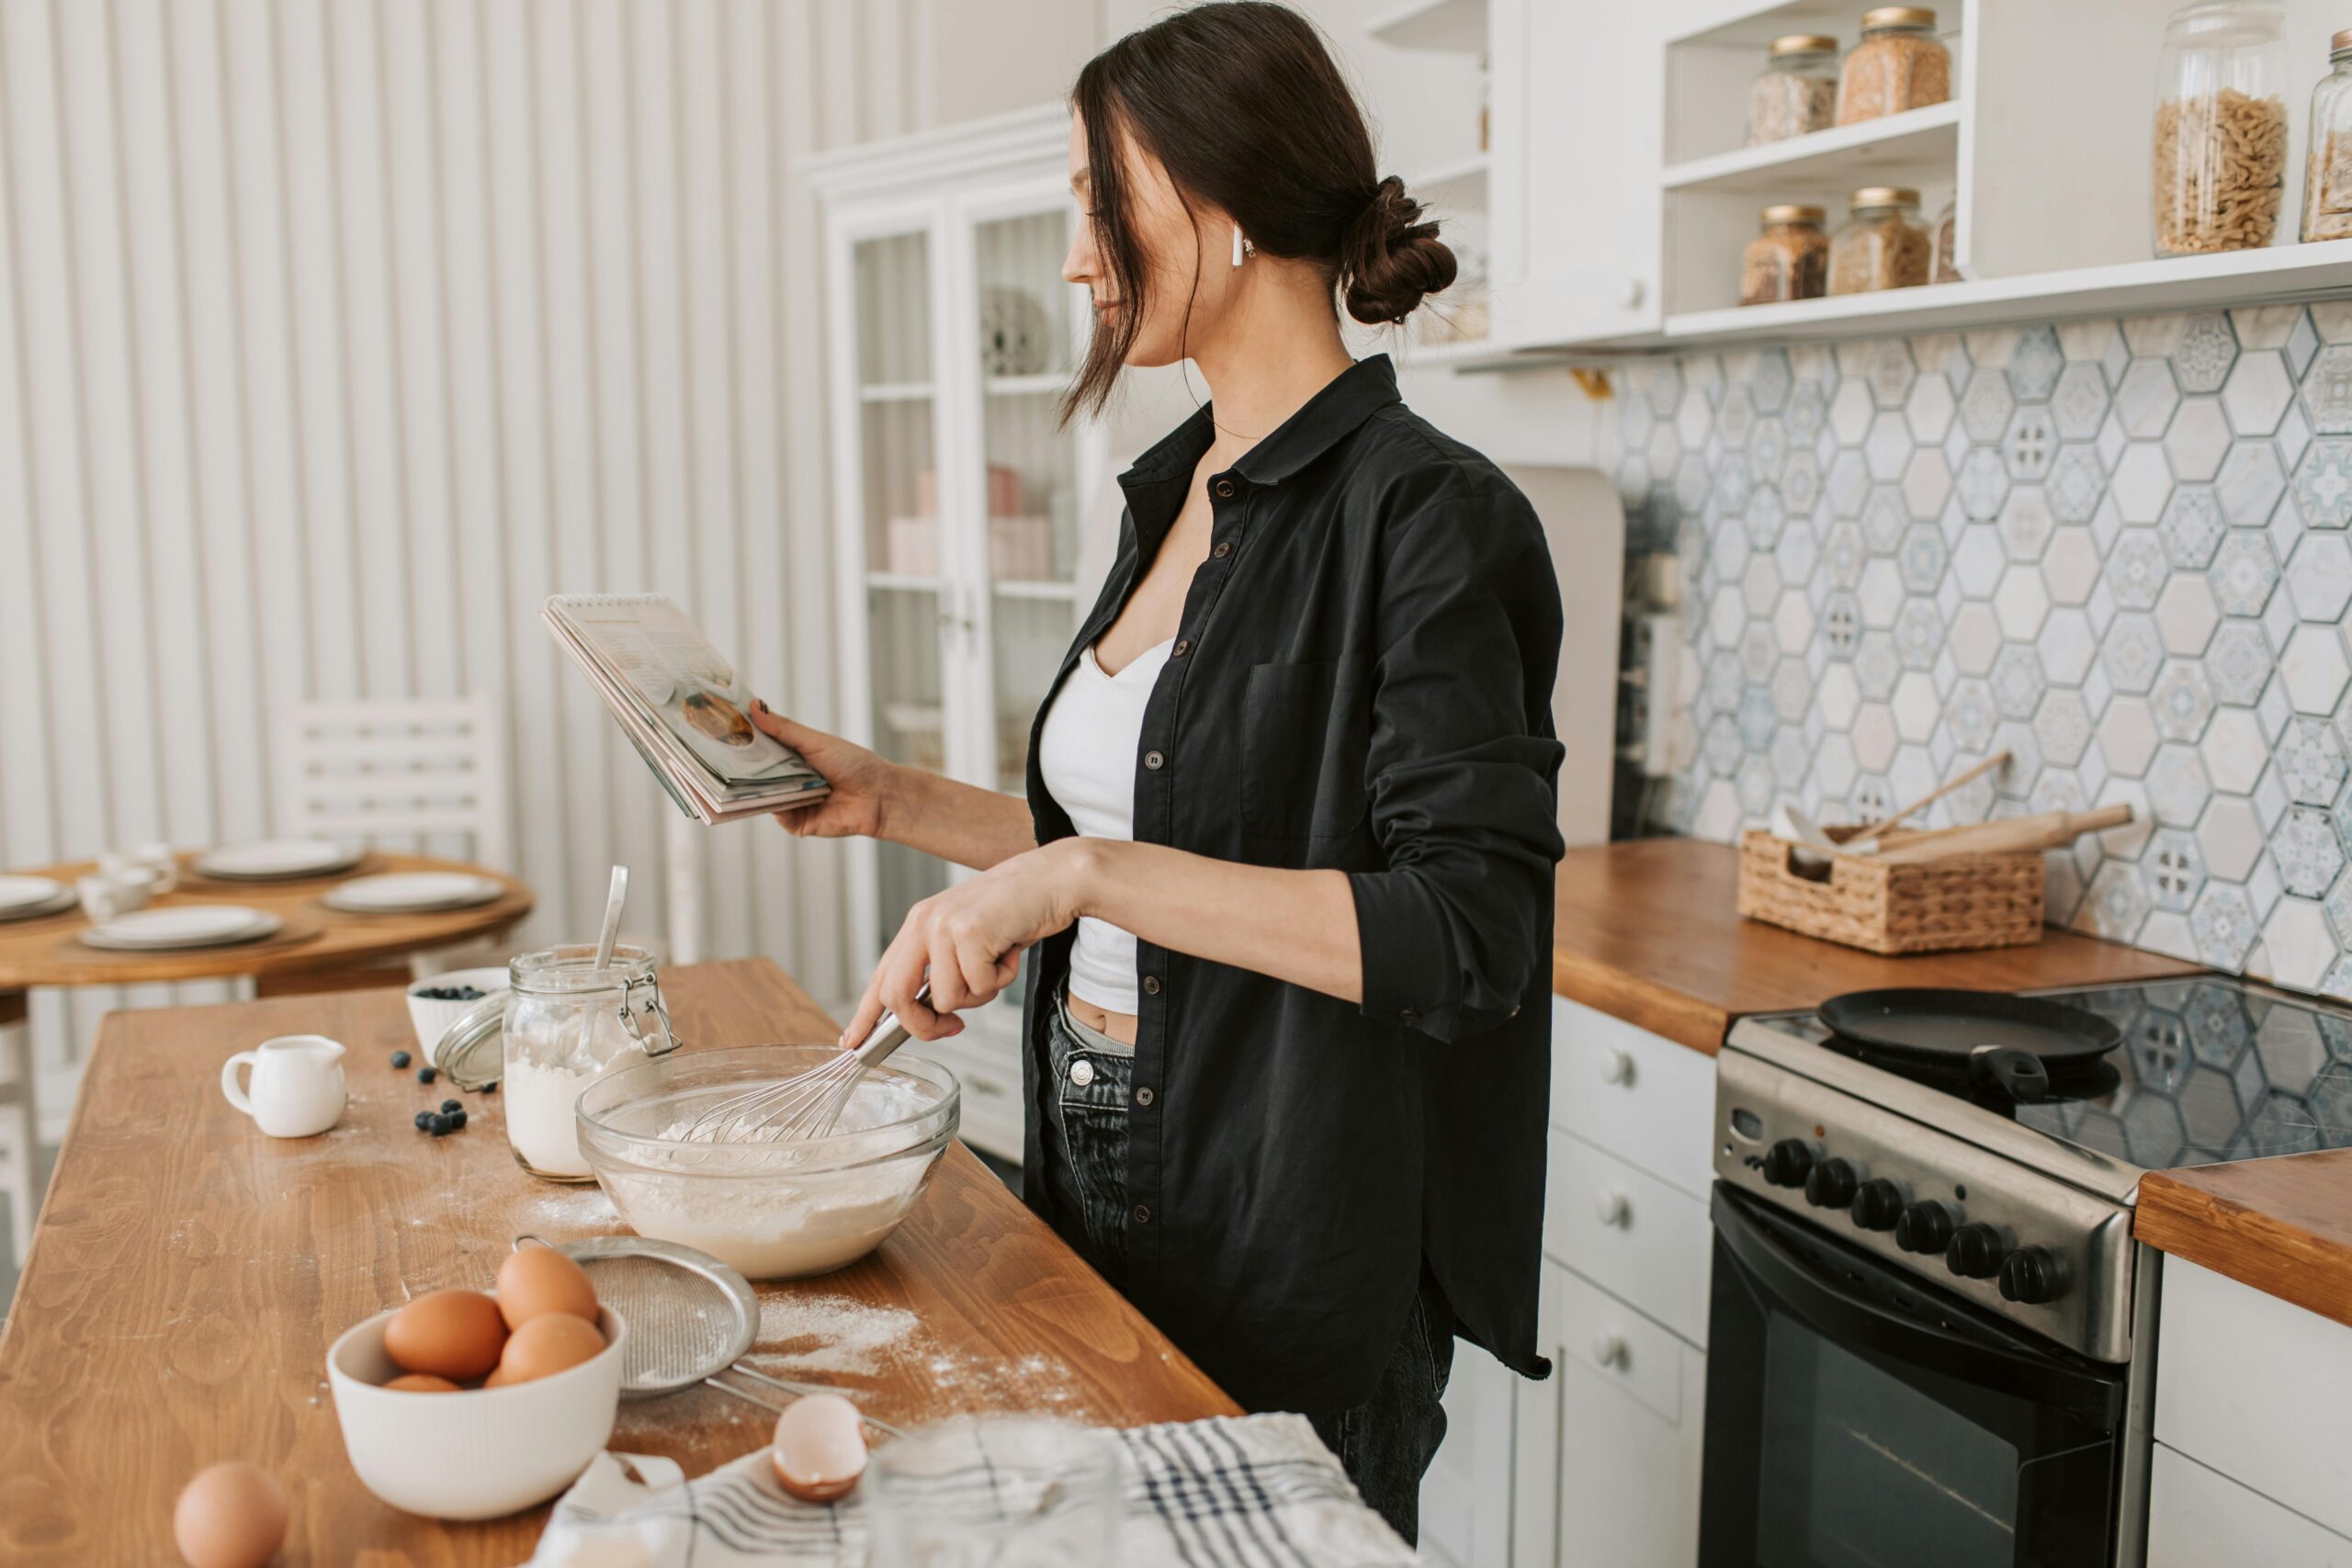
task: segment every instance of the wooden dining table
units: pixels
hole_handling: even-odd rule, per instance
[[[503,941],[532,910],[535,897],[525,884],[489,868],[424,856],[370,852],[358,864],[330,875],[265,883],[207,878],[192,869],[196,854],[181,854],[179,885],[148,907],[235,903],[276,914],[283,923],[277,934],[259,942],[167,951],[126,952],[88,947],[78,938],[92,923],[80,910],[0,923],[0,1056],[16,1089],[0,1104],[0,1115],[11,1120],[5,1149],[14,1168],[0,1178],[10,1201],[16,1247],[21,1255],[30,1224],[34,1155],[40,1122],[28,1020],[30,989],[250,977],[260,993],[385,983],[386,965],[412,954],[478,941]],[[337,884],[359,875],[423,872],[458,873],[492,878],[503,886],[496,898],[465,908],[411,913],[359,914],[333,910],[319,900]],[[93,861],[23,870],[67,886],[98,869]]]
[[[469,1126],[438,1139],[417,1132],[411,1119],[450,1093],[389,1066],[389,1053],[413,1043],[400,992],[387,989],[111,1014],[102,1028],[0,1348],[0,1560],[12,1564],[169,1562],[175,1495],[200,1467],[227,1459],[252,1461],[277,1476],[292,1500],[286,1564],[510,1564],[530,1555],[547,1509],[484,1524],[440,1523],[395,1511],[365,1492],[345,1458],[325,1372],[326,1348],[345,1327],[433,1288],[487,1287],[518,1232],[560,1240],[625,1232],[602,1190],[536,1180],[508,1153],[499,1096],[467,1097]],[[958,1143],[949,1145],[908,1221],[868,1258],[818,1280],[759,1285],[762,1327],[749,1363],[772,1374],[838,1385],[878,1418],[904,1426],[966,1411],[1031,1411],[1119,1427],[1238,1412],[1234,1404]],[[224,1056],[268,1034],[321,1032],[346,1043],[351,1100],[338,1126],[313,1139],[272,1141],[223,1102],[216,1080]],[[686,966],[663,976],[665,994],[685,1048],[834,1040],[838,1026],[783,971],[762,960]],[[707,1388],[622,1405],[613,1450],[672,1457],[696,1475],[766,1443],[774,1416]]]

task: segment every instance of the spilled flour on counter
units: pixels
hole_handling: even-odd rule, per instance
[[[756,1355],[785,1369],[807,1372],[878,1375],[887,1371],[886,1361],[895,1352],[910,1352],[920,1332],[919,1319],[904,1309],[877,1306],[845,1296],[795,1295],[763,1300]]]
[[[944,1406],[965,1411],[1050,1414],[1084,1422],[1093,1417],[1068,1365],[1042,1352],[1010,1359],[943,1347],[934,1340],[913,1312],[872,1304],[847,1296],[793,1294],[763,1298],[757,1347],[745,1359],[773,1375],[819,1382],[905,1376],[929,1388]]]
[[[544,1188],[516,1211],[524,1228],[555,1240],[575,1239],[579,1235],[605,1233],[621,1225],[620,1218],[607,1194],[596,1184],[571,1186],[541,1184]]]

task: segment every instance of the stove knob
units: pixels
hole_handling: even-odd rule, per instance
[[[1864,1230],[1883,1232],[1895,1228],[1905,1206],[1901,1189],[1891,1180],[1877,1179],[1861,1183],[1854,1197],[1850,1212],[1854,1223]]]
[[[1808,1202],[1815,1207],[1845,1208],[1853,1201],[1858,1183],[1856,1171],[1851,1163],[1841,1157],[1829,1157],[1814,1166],[1804,1182],[1804,1192]]]
[[[1952,1205],[1926,1200],[1913,1204],[1903,1211],[1895,1224],[1895,1237],[1898,1247],[1908,1252],[1926,1254],[1942,1254],[1949,1243],[1957,1223],[1957,1213]]]
[[[2001,1231],[1987,1224],[1973,1223],[1960,1226],[1951,1235],[1945,1253],[1948,1267],[1953,1273],[1968,1279],[1992,1279],[2002,1271],[2007,1245]]]
[[[1788,1138],[1775,1143],[1767,1153],[1762,1162],[1762,1175],[1767,1182],[1777,1187],[1792,1188],[1804,1186],[1815,1159],[1815,1151],[1812,1145],[1799,1139]]]
[[[2001,1265],[1998,1277],[2000,1293],[2005,1299],[2024,1304],[2039,1304],[2051,1302],[2065,1292],[2067,1270],[2062,1258],[2039,1247],[2024,1247],[2010,1252]]]

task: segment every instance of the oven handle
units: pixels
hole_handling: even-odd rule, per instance
[[[1822,1277],[1742,1210],[1751,1201],[1719,1183],[1713,1206],[1717,1237],[1737,1264],[1772,1302],[1837,1343],[1872,1349],[1909,1366],[2072,1414],[2111,1428],[2120,1419],[2126,1389],[2120,1370],[2113,1377],[2076,1369],[2051,1357],[1991,1346],[1946,1328],[1892,1312]]]

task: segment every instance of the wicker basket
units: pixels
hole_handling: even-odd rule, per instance
[[[1894,865],[1865,855],[1834,855],[1824,875],[1806,875],[1795,869],[1791,853],[1797,846],[1763,829],[1750,829],[1742,835],[1736,899],[1738,914],[1839,943],[1884,954],[2024,945],[2041,941],[2044,918],[2044,857],[2040,850],[1956,855],[1929,862]],[[1841,841],[1851,827],[1831,827],[1824,831]],[[1891,848],[1905,835],[1889,833],[1881,840]]]

